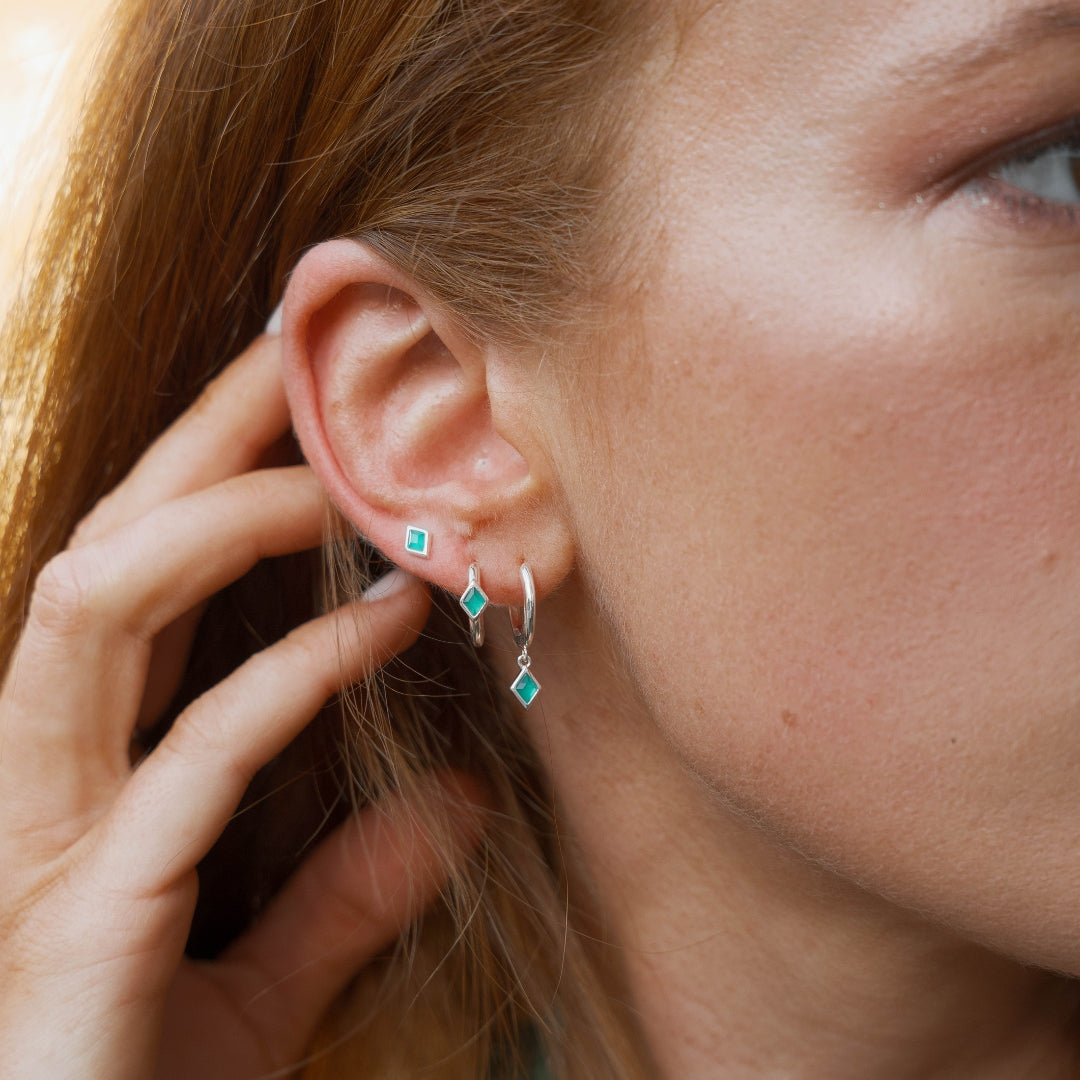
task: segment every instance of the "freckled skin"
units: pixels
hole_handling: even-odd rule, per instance
[[[1076,46],[1050,45],[992,76],[943,92],[890,84],[885,71],[1023,5],[954,0],[946,5],[831,2],[800,7],[772,1],[709,9],[682,39],[678,59],[651,95],[639,152],[659,173],[655,210],[662,243],[605,366],[590,383],[603,430],[561,437],[577,454],[561,464],[589,586],[603,601],[649,713],[692,772],[772,832],[872,889],[1029,961],[1080,972],[1080,520],[1080,228],[1036,231],[982,211],[961,191],[948,196],[927,188],[929,161],[947,158],[974,116],[1031,115],[1032,123],[1076,97]]]

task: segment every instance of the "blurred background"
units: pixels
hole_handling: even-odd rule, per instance
[[[95,45],[107,10],[106,0],[0,0],[0,320],[14,294],[27,239],[63,151]],[[23,459],[21,452],[12,453],[16,433],[32,415],[32,401],[9,400],[0,395],[0,460],[16,471]],[[8,513],[10,493],[6,485],[0,486],[0,526]]]
[[[0,0],[0,304],[6,302],[44,182],[43,171],[62,148],[77,96],[76,85],[84,74],[106,11],[106,0]]]

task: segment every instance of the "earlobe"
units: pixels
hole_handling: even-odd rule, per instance
[[[296,431],[307,459],[339,509],[389,557],[436,584],[460,593],[472,562],[483,565],[486,590],[494,603],[516,603],[519,564],[530,561],[539,581],[554,586],[568,571],[573,558],[568,534],[553,511],[545,464],[531,448],[537,444],[526,429],[510,430],[496,422],[489,387],[491,366],[499,357],[467,338],[449,315],[373,250],[356,241],[335,239],[309,252],[294,270],[286,293],[282,341],[286,387]],[[427,557],[418,561],[417,538],[407,545],[408,528],[425,530],[429,538]]]

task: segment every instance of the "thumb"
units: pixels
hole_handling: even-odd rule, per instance
[[[296,1062],[306,1050],[316,1028],[331,1003],[363,964],[392,942],[415,917],[434,900],[447,881],[447,852],[424,832],[415,814],[398,798],[353,816],[320,844],[255,925],[207,969],[246,1030],[260,1069],[270,1062],[280,1068]],[[447,811],[454,843],[464,850],[478,841],[482,823],[483,792],[473,778],[454,773],[433,777]]]

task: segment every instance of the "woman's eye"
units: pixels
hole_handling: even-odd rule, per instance
[[[1074,244],[1080,224],[1080,122],[1076,118],[1067,126],[1032,138],[1028,143],[1014,146],[1009,157],[998,157],[995,163],[980,164],[960,190],[973,200],[973,204],[980,212],[995,214],[1012,227],[1027,231],[1043,229],[1045,237]]]
[[[1059,143],[1003,162],[989,171],[989,176],[1034,198],[1066,205],[1080,204],[1080,140],[1073,139],[1066,143]]]

